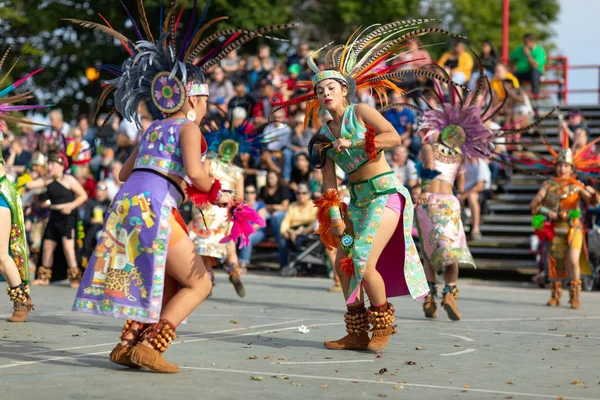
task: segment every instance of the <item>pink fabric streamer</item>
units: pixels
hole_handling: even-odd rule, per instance
[[[230,221],[233,222],[230,234],[221,239],[219,243],[226,243],[230,241],[236,241],[241,237],[239,248],[246,247],[250,244],[249,238],[251,234],[255,232],[256,230],[252,224],[256,224],[262,228],[266,226],[265,220],[259,216],[257,212],[246,204],[239,204],[233,206],[230,210]]]

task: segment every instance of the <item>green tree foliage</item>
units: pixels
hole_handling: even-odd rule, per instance
[[[90,113],[100,90],[101,81],[110,77],[109,73],[102,73],[100,81],[88,82],[84,75],[87,67],[105,64],[119,64],[123,60],[125,52],[119,43],[99,33],[76,27],[61,19],[66,17],[103,22],[95,12],[101,12],[115,28],[131,38],[135,37],[134,30],[118,0],[0,0],[0,53],[10,44],[24,56],[11,75],[14,79],[38,66],[47,68],[34,78],[36,87],[41,88],[42,101],[55,103],[62,108],[70,119],[83,112]],[[305,25],[295,32],[276,32],[276,36],[308,41],[315,48],[330,41],[344,39],[356,29],[374,24],[412,18],[439,18],[440,23],[433,22],[430,26],[442,26],[453,32],[467,35],[476,52],[482,39],[491,39],[500,53],[502,33],[502,0],[475,1],[469,0],[213,0],[207,18],[227,15],[229,19],[218,24],[219,28],[242,27],[248,29],[293,21],[302,21]],[[550,26],[557,18],[559,10],[558,0],[511,0],[510,49],[520,44],[522,35],[527,32],[533,32],[548,45],[552,34]],[[160,0],[143,0],[153,32],[158,31]],[[435,59],[447,48],[445,36],[426,38],[426,44],[443,43],[428,48]],[[133,15],[137,15],[136,0],[123,0]],[[266,39],[262,39],[245,45],[244,51],[253,52],[257,44]],[[199,7],[203,8],[206,0],[199,0]],[[191,7],[193,0],[187,0],[187,8]]]

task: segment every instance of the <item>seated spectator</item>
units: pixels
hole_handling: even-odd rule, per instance
[[[66,154],[69,158],[72,165],[88,165],[91,161],[91,146],[87,141],[83,139],[83,132],[78,125],[70,130],[69,137]]]
[[[564,131],[568,134],[570,142],[575,139],[575,133],[577,129],[582,128],[587,129],[587,125],[580,110],[571,110],[568,115],[567,121],[561,120],[559,133],[559,137],[562,143]]]
[[[575,129],[575,134],[572,146],[573,153],[577,152],[584,148],[588,144],[589,138],[589,131],[587,127],[579,127]],[[595,152],[595,146],[592,146],[591,151]]]
[[[491,41],[489,40],[484,40],[481,45],[481,49],[479,57],[479,61],[484,71],[484,75],[489,79],[493,79],[496,70],[496,66],[498,63],[498,57],[496,52]],[[469,86],[470,89],[474,90],[476,86],[477,81],[480,75],[479,70],[479,65],[475,65],[470,79]]]
[[[272,83],[265,79],[260,86],[260,96],[252,112],[252,114],[257,124],[260,124],[268,122],[272,111],[272,101],[281,101],[283,99],[280,93],[276,92],[275,88]],[[287,110],[283,109],[279,111],[285,117],[287,117]]]
[[[209,85],[209,92],[212,98],[223,98],[226,105],[234,94],[234,89],[232,84],[230,80],[226,78],[225,73],[221,67],[216,67],[213,71],[211,81]]]
[[[40,132],[36,132],[34,129],[34,126],[27,124],[18,124],[21,131],[21,142],[24,149],[25,150],[31,153],[37,150],[40,138]]]
[[[252,233],[249,238],[250,243],[249,246],[238,249],[238,257],[241,270],[246,270],[251,257],[253,247],[264,240],[266,235],[265,229],[255,225],[256,232]],[[261,201],[257,200],[257,190],[255,186],[251,185],[247,185],[245,188],[244,197],[244,202],[254,210],[257,212],[260,217],[266,220],[267,218],[267,209],[265,204]]]
[[[86,192],[88,199],[92,199],[96,198],[97,190],[97,186],[95,181],[92,176],[89,166],[85,165],[73,166],[74,171],[73,174],[75,176]]]
[[[253,97],[248,94],[245,82],[241,81],[236,81],[234,88],[234,95],[231,99],[228,104],[228,112],[231,116],[234,109],[239,107],[245,110],[248,115],[252,116],[251,114],[256,104],[256,102]]]
[[[279,89],[287,84],[288,78],[284,64],[281,62],[277,62],[273,68],[267,76],[267,80],[276,88]]]
[[[515,75],[520,82],[530,82],[533,94],[539,95],[541,78],[544,72],[544,68],[546,63],[546,53],[544,49],[536,43],[536,36],[530,33],[523,36],[523,43],[512,51],[509,57],[515,68]]]
[[[311,173],[310,168],[310,163],[309,158],[307,153],[298,153],[295,158],[295,165],[292,171],[291,180],[289,184],[289,189],[295,193],[298,189],[298,185],[303,182],[309,182]]]
[[[291,137],[291,147],[295,154],[302,153],[308,154],[308,145],[313,135],[312,130],[308,127],[304,130],[304,114],[297,113],[291,120],[293,130],[293,134]]]
[[[390,159],[390,165],[400,183],[409,189],[415,186],[418,180],[418,176],[414,161],[410,160],[408,157],[408,149],[404,146],[398,146],[392,150],[392,153]]]
[[[519,80],[511,73],[510,73],[505,65],[501,63],[497,63],[493,76],[490,83],[495,97],[498,101],[502,101],[506,95],[506,89],[505,85],[506,81],[510,82],[514,88],[518,89],[520,87]]]
[[[491,173],[488,165],[484,159],[471,159],[465,164],[464,181],[464,192],[458,194],[457,198],[463,203],[466,201],[471,212],[472,220],[471,235],[471,239],[477,239],[481,238],[480,224],[481,216],[481,208],[485,203],[491,189]]]
[[[252,96],[257,97],[259,96],[261,82],[266,78],[267,72],[263,68],[261,61],[256,57],[252,59],[251,65],[251,69],[247,72],[247,85]]]
[[[32,155],[29,151],[25,150],[20,140],[13,140],[10,146],[10,152],[5,164],[7,174],[13,175],[16,180],[16,176],[17,177],[25,172],[27,164],[31,161]]]
[[[133,147],[134,143],[129,136],[123,133],[119,133],[117,136],[116,143],[117,151],[116,149],[115,159],[121,163],[125,163],[125,162],[129,156],[133,151]]]
[[[288,99],[292,95],[301,72],[301,66],[296,63],[289,66],[288,71],[288,78],[285,83],[285,89],[288,91],[283,94],[286,94]]]
[[[473,67],[473,58],[465,49],[465,43],[459,40],[455,42],[452,50],[443,54],[439,60],[438,65],[448,70],[454,82],[465,85],[469,81]]]
[[[401,54],[398,60],[398,64],[401,64],[400,69],[404,70],[417,69],[425,65],[432,63],[431,57],[428,51],[420,46],[422,45],[418,38],[410,39],[407,44],[408,50]],[[427,80],[427,78],[417,77],[410,75],[403,79],[400,84],[403,89],[410,90],[418,86],[418,82],[423,82]]]
[[[285,122],[285,114],[283,110],[279,110],[272,115],[273,122],[265,127],[263,133],[263,139],[268,142],[266,148],[261,156],[261,160],[266,164],[268,170],[277,172],[287,184],[290,181],[293,161],[293,151],[291,147],[291,128]]]
[[[298,64],[300,68],[301,66],[306,64],[306,60],[309,54],[309,44],[302,42],[297,46],[295,53],[289,56],[286,63],[288,67],[292,66],[294,64]]]
[[[399,106],[384,112],[383,116],[389,121],[400,136],[402,140],[402,144],[405,146],[409,146],[411,141],[411,135],[413,130],[414,116],[413,112],[408,107],[402,107],[402,104],[406,104],[408,102],[408,98],[404,96],[401,96],[394,92],[391,92],[389,104],[398,104]]]
[[[119,173],[121,169],[123,164],[120,162],[115,160],[112,164],[110,168],[110,175],[104,180],[107,187],[108,195],[109,200],[112,201],[121,188],[121,186],[125,183],[119,180]]]
[[[110,168],[114,160],[114,150],[111,148],[104,148],[101,153],[96,156],[89,165],[93,175],[96,181],[105,180],[110,174]]]
[[[289,249],[297,250],[301,248],[308,235],[314,232],[317,218],[317,209],[313,204],[311,200],[311,193],[306,183],[300,183],[296,192],[297,201],[290,204],[280,227],[280,238],[278,242],[279,262],[282,269],[288,265],[289,259]]]
[[[89,260],[96,245],[100,235],[106,213],[107,212],[111,202],[108,197],[107,185],[103,181],[99,181],[96,189],[95,198],[90,198],[84,206],[82,220],[85,233],[84,243],[82,251],[82,258]]]
[[[314,198],[318,198],[322,196],[323,186],[323,175],[321,169],[313,168],[313,170],[309,182],[310,189],[312,194]],[[339,189],[338,192],[339,194]]]
[[[90,125],[89,120],[87,114],[80,114],[77,119],[77,125],[81,130],[83,134],[83,140],[86,140],[90,144],[94,144],[95,139],[98,129]]]
[[[260,189],[260,194],[259,198],[265,203],[267,211],[267,216],[266,220],[269,225],[276,240],[279,241],[281,222],[285,216],[289,203],[290,194],[287,185],[281,184],[279,180],[279,175],[273,171],[267,172],[266,185]]]
[[[275,66],[276,62],[275,58],[271,56],[270,46],[266,44],[261,44],[258,48],[257,56],[255,56],[261,63],[262,66],[265,71],[269,72],[273,70]]]
[[[40,139],[39,149],[45,154],[49,154],[51,152],[59,152],[63,153],[65,151],[63,142],[63,138],[67,138],[70,127],[63,119],[63,114],[61,109],[54,109],[49,113],[50,125],[48,129],[44,130]]]
[[[237,72],[239,67],[239,60],[240,58],[237,53],[235,49],[229,53],[224,59],[220,61],[220,65],[224,72],[228,75]]]

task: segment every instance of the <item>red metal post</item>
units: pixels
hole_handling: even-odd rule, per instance
[[[508,64],[508,57],[509,49],[508,51],[509,41],[509,20],[510,4],[510,0],[503,0],[503,28],[502,51],[502,61],[504,64]]]

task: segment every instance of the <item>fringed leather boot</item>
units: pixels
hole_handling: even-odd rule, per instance
[[[244,286],[241,280],[238,264],[232,264],[227,265],[226,270],[229,275],[229,280],[232,284],[238,296],[242,298],[245,297],[246,294]]]
[[[130,320],[127,320],[121,332],[120,339],[123,341],[115,346],[110,355],[110,361],[116,364],[123,365],[135,369],[140,369],[141,367],[131,361],[131,351],[138,342],[141,335],[144,330],[149,324]],[[123,344],[122,342],[127,342],[127,344]]]
[[[454,285],[446,285],[443,291],[443,295],[442,305],[447,313],[449,318],[454,321],[460,320],[461,316],[460,312],[456,303],[459,297],[458,288]]]
[[[34,307],[31,301],[30,292],[29,286],[23,282],[16,286],[7,288],[7,292],[10,298],[14,303],[14,310],[12,315],[8,319],[9,322],[25,322],[29,312],[34,309]]]
[[[347,311],[345,315],[345,320],[347,335],[336,341],[328,341],[324,342],[324,346],[329,349],[336,350],[366,350],[370,341],[368,333],[369,325],[368,318],[368,314],[363,302],[359,304],[347,306]]]
[[[550,300],[546,303],[548,307],[549,306],[559,306],[562,294],[562,282],[551,282],[551,296]]]
[[[571,280],[569,284],[569,295],[570,299],[569,302],[571,306],[572,309],[579,309],[580,307],[580,301],[579,299],[582,287],[582,281],[580,280]]]
[[[68,267],[67,270],[67,277],[70,283],[71,288],[78,288],[81,280],[81,273],[80,269],[76,266],[74,267]]]
[[[436,286],[434,282],[428,282],[430,292],[425,298],[423,305],[423,310],[427,318],[437,318],[438,314],[437,311],[437,307],[434,299],[437,295],[436,290]]]
[[[181,370],[177,365],[169,363],[162,358],[162,353],[166,351],[174,339],[176,339],[175,326],[165,319],[160,319],[158,323],[152,324],[146,327],[139,339],[137,344],[132,349],[130,355],[131,362],[140,366],[145,367],[157,372],[164,373],[177,373]]]
[[[396,333],[396,331],[393,325],[395,321],[395,309],[391,303],[388,302],[380,306],[369,306],[369,322],[372,326],[372,332],[373,332],[371,340],[368,346],[368,349],[374,352],[379,352],[385,348],[389,340],[390,336]]]

